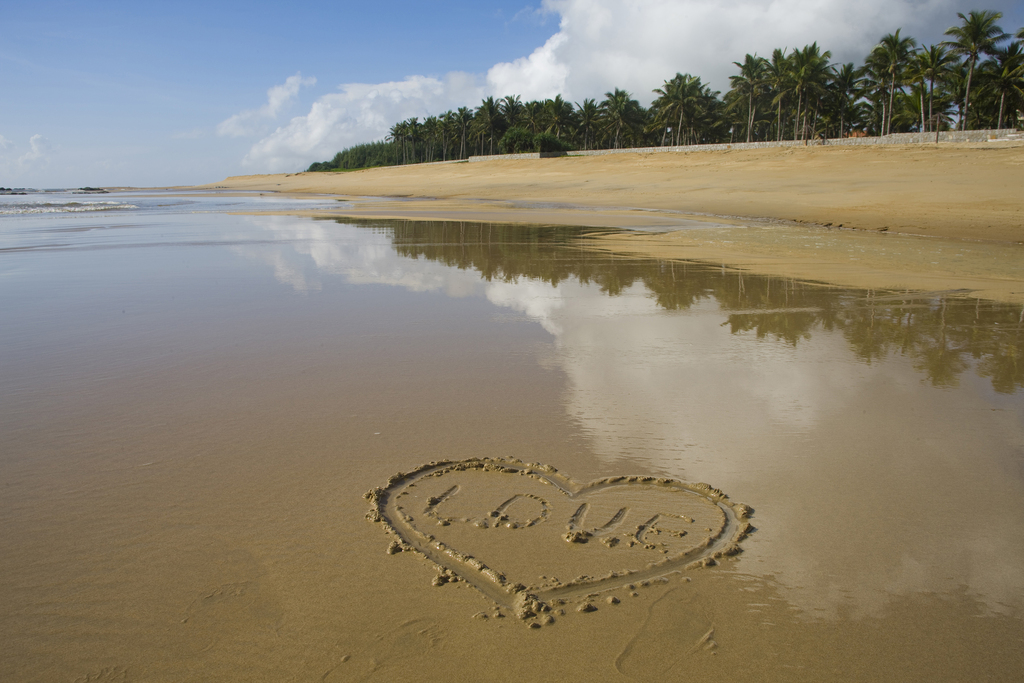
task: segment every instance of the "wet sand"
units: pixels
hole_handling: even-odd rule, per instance
[[[530,204],[477,201],[473,211],[459,211],[460,204],[442,200],[408,200],[401,202],[362,198],[345,198],[346,208],[288,213],[322,219],[339,215],[368,219],[428,220],[456,225],[485,221],[500,224],[585,225],[596,229],[583,232],[578,246],[617,257],[639,257],[678,262],[705,262],[761,274],[769,274],[843,287],[951,292],[1005,302],[1024,302],[1024,245],[983,241],[925,237],[884,232],[849,230],[776,221],[685,215],[667,215],[641,210],[594,210],[539,208]]]
[[[24,221],[1,253],[0,434],[3,438],[0,558],[0,679],[21,681],[352,680],[694,680],[1012,680],[1024,665],[1024,475],[1024,421],[1021,307],[957,295],[824,287],[787,277],[581,248],[580,230],[455,222],[337,221],[285,216],[190,212]],[[499,600],[461,575],[481,568],[394,547],[425,542],[413,532],[386,533],[373,511],[400,523],[399,504],[416,528],[531,590],[546,606]],[[512,472],[455,471],[431,478],[421,464],[476,459],[505,463]],[[738,537],[715,489],[739,504],[751,529]],[[395,497],[381,507],[363,494],[390,488]],[[666,573],[648,571],[651,557],[667,559]],[[711,544],[708,538],[736,541],[740,553]],[[676,490],[674,481],[712,487]],[[565,536],[589,532],[586,544]]]
[[[475,162],[471,164],[427,165],[348,172],[235,177],[214,185],[219,188],[342,195],[338,209],[307,214],[371,218],[567,225],[633,229],[634,234],[594,235],[587,246],[612,253],[640,255],[656,258],[701,260],[750,270],[855,287],[941,291],[958,290],[1001,301],[1024,301],[1024,143],[775,149],[695,153],[629,154],[600,157]]]

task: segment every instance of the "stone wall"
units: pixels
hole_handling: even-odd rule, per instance
[[[698,145],[637,148],[628,149],[579,151],[569,152],[567,156],[597,156],[609,154],[671,152],[689,152],[735,150],[787,147],[818,146],[822,144],[820,139],[804,141],[774,141],[708,144]],[[832,138],[825,141],[824,145],[875,145],[935,143],[935,133],[903,133],[883,136],[851,138]],[[1017,131],[1010,129],[968,131],[945,131],[938,134],[939,142],[985,142],[991,140],[1003,139],[1015,135]]]
[[[533,153],[526,153],[495,155],[473,156],[468,157],[468,162],[475,162],[499,159],[505,160],[526,159],[556,158],[566,156],[565,152],[535,152]]]
[[[599,156],[615,154],[718,151],[813,146],[823,145],[820,139],[804,141],[774,141],[707,144],[680,146],[671,146],[575,151],[564,153],[528,153],[469,157],[470,162],[493,160],[535,159],[568,156]],[[935,143],[935,133],[900,133],[883,136],[850,138],[837,138],[827,139],[824,144],[832,146],[839,145],[879,145]],[[990,129],[969,131],[950,131],[938,132],[938,142],[983,142],[1018,137],[1018,132],[1011,129]]]
[[[452,160],[439,161],[427,162],[418,162],[414,165],[418,166],[431,165],[445,165],[452,164],[465,163],[468,161],[465,159],[456,159]],[[399,164],[400,167],[405,164]]]

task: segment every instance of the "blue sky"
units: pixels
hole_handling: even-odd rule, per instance
[[[898,27],[926,42],[940,41],[942,29],[956,22],[956,13],[973,7],[955,0],[863,0],[852,11],[845,0],[793,0],[750,0],[742,5],[731,0],[546,0],[544,5],[519,2],[306,2],[298,6],[265,2],[5,2],[0,8],[4,37],[0,49],[0,186],[159,185],[211,182],[232,174],[297,170],[352,143],[378,138],[397,119],[477,103],[484,94],[518,93],[533,98],[561,92],[573,99],[598,96],[616,85],[633,90],[640,99],[677,71],[690,71],[723,88],[732,62],[751,52],[818,41],[842,59],[859,61],[879,36]],[[1004,28],[1015,31],[1024,21],[1024,1],[985,3],[1005,13]]]

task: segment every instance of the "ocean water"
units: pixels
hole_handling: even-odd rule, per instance
[[[336,201],[217,194],[127,193],[46,198],[48,211],[14,213],[25,197],[2,197],[0,221],[0,570],[0,680],[436,680],[454,675],[475,680],[693,680],[1013,680],[1024,664],[1024,310],[959,294],[849,289],[694,262],[619,257],[588,248],[585,229],[447,222],[357,221],[325,217]],[[715,509],[704,498],[678,510],[657,482],[637,480],[598,490],[585,485],[621,476],[704,483],[751,508],[749,535],[709,566],[649,565],[716,532]],[[466,562],[440,568],[417,553],[393,551],[423,542],[419,532],[474,556],[508,580],[555,598],[525,620],[517,595],[472,574]],[[535,477],[488,470],[393,478],[432,461],[474,459],[535,463]],[[364,493],[390,490],[411,520],[387,536]],[[565,534],[593,519],[590,543],[566,543]],[[581,576],[600,579],[589,596],[564,587]]]
[[[138,209],[138,206],[127,202],[86,200],[54,200],[48,198],[44,199],[13,201],[7,201],[0,203],[0,215],[40,214],[63,213],[75,213],[93,211],[113,211],[121,209]]]
[[[322,206],[332,202],[306,199],[298,199],[268,195],[255,192],[228,195],[209,192],[199,192],[184,194],[169,192],[88,192],[77,190],[31,190],[24,193],[10,194],[0,194],[0,216],[13,216],[29,214],[66,214],[70,213],[136,211],[150,215],[154,213],[188,213],[208,211],[229,211],[233,210],[266,211]]]

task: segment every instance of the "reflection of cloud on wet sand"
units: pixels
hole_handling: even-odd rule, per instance
[[[261,245],[257,248],[239,247],[239,253],[273,266],[276,280],[299,291],[316,291],[320,289],[319,280],[322,274],[342,275],[351,284],[379,284],[397,286],[416,292],[441,292],[453,297],[463,297],[482,291],[482,283],[475,273],[451,269],[432,261],[411,260],[397,255],[385,235],[354,226],[339,224],[333,221],[313,221],[285,216],[253,216],[249,219],[257,232],[265,232],[281,245]]]
[[[898,357],[868,365],[856,360],[840,333],[819,331],[794,347],[769,338],[758,340],[754,333],[731,334],[715,302],[680,312],[661,310],[638,284],[612,300],[590,288],[567,294],[552,323],[559,328],[557,358],[570,380],[567,407],[591,435],[595,452],[611,461],[644,460],[650,468],[689,480],[706,480],[758,509],[755,523],[762,530],[751,539],[741,569],[774,577],[790,590],[787,597],[811,616],[829,616],[841,609],[856,614],[876,614],[893,595],[964,590],[996,613],[1024,608],[1024,507],[1019,472],[1007,478],[1024,440],[1019,422],[987,401],[991,391],[983,380],[950,389],[931,387],[906,359]]]
[[[383,284],[456,296],[479,296],[536,321],[555,337],[550,358],[567,376],[566,408],[590,437],[595,454],[620,468],[658,471],[685,479],[707,481],[755,507],[758,532],[748,542],[739,570],[773,578],[808,617],[880,614],[894,595],[965,592],[994,613],[1024,609],[1024,495],[1018,464],[1024,442],[1019,403],[995,396],[984,381],[967,378],[956,388],[930,386],[907,358],[897,356],[867,364],[857,360],[841,333],[818,330],[795,346],[748,332],[732,334],[716,301],[706,301],[681,312],[660,308],[643,286],[635,283],[613,298],[572,278],[554,287],[540,280],[483,281],[478,273],[396,255],[387,235],[336,223],[260,218],[257,223],[288,243],[260,250],[282,284],[309,291],[324,273],[341,275],[350,283]]]

